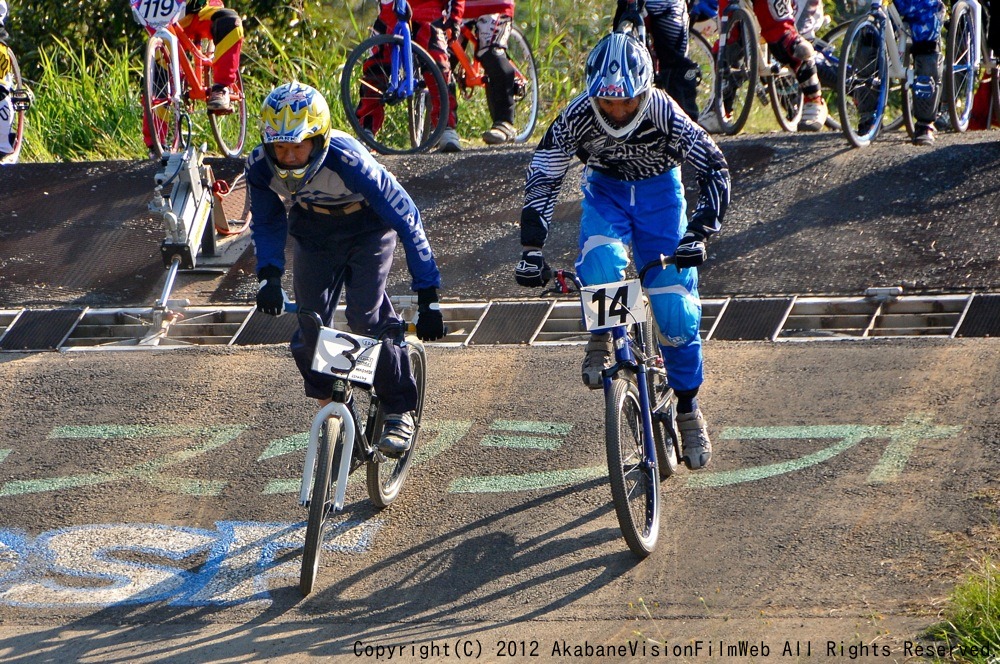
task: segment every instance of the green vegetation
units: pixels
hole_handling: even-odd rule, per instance
[[[953,647],[952,656],[956,661],[986,664],[995,661],[1000,652],[1000,567],[991,558],[984,558],[969,576],[953,590],[944,615],[945,620],[929,629],[925,636],[936,641],[948,642]]]

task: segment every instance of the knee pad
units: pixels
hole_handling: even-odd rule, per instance
[[[234,30],[238,30],[238,37],[242,38],[243,34],[242,29],[242,23],[238,14],[230,9],[227,8],[219,10],[212,15],[211,30],[213,41],[220,42],[229,34]]]
[[[591,285],[616,282],[622,280],[625,270],[629,263],[629,259],[624,244],[619,240],[605,236],[592,236],[587,241],[576,264],[577,274],[583,283]]]
[[[656,323],[658,340],[661,345],[672,347],[682,347],[691,343],[699,334],[702,308],[697,292],[696,273],[693,269],[686,269],[678,272],[674,269],[667,269],[660,272],[648,288],[650,303]]]
[[[794,33],[786,33],[780,41],[768,45],[769,50],[774,58],[783,64],[789,65],[797,69],[800,64],[807,61],[811,61],[815,53],[811,44],[799,35]]]

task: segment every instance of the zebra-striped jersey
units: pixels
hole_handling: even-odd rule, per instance
[[[583,93],[570,102],[548,129],[535,151],[527,172],[524,207],[521,216],[521,243],[525,246],[543,247],[561,185],[574,156],[579,157],[587,166],[607,176],[624,181],[637,181],[660,175],[687,162],[696,170],[700,193],[687,228],[706,237],[718,231],[729,200],[730,180],[727,163],[720,149],[705,131],[680,110],[679,106],[662,91],[654,88],[642,123],[624,140],[614,140],[601,129],[587,94]]]

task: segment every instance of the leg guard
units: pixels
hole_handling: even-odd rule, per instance
[[[941,64],[938,53],[932,53],[914,54],[914,84],[913,88],[914,98],[913,110],[915,119],[919,122],[927,124],[933,123],[936,117],[941,93]],[[918,50],[914,45],[914,51]]]

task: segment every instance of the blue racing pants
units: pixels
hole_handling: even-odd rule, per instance
[[[580,235],[580,254],[576,263],[577,274],[585,285],[623,281],[629,260],[626,246],[630,246],[638,269],[662,255],[673,255],[687,227],[686,206],[679,168],[675,168],[659,176],[632,182],[620,181],[587,168],[583,190],[584,195]],[[647,274],[645,286],[649,297],[670,387],[682,391],[698,388],[704,380],[700,332],[701,304],[698,292],[698,274],[696,268],[677,269],[670,265],[667,269],[656,267]]]

